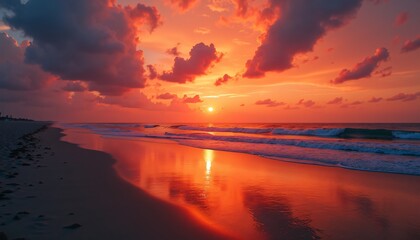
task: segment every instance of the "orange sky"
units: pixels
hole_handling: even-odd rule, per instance
[[[69,12],[62,12],[63,17],[69,15],[75,30],[69,27],[68,44],[54,40],[56,35],[67,36],[65,32],[48,33],[48,28],[39,31],[36,24],[27,22],[23,13],[13,10],[17,18],[0,22],[0,32],[6,32],[0,39],[0,73],[4,76],[0,83],[0,111],[9,114],[47,120],[108,122],[291,122],[420,122],[420,34],[418,26],[420,2],[411,0],[370,1],[345,0],[342,8],[331,10],[329,4],[319,4],[308,10],[304,0],[268,0],[242,1],[236,0],[182,1],[191,4],[181,9],[178,0],[150,1],[119,0],[118,7],[109,2],[109,7],[130,17],[127,25],[117,22],[104,21],[107,31],[125,46],[125,52],[132,45],[143,52],[142,70],[127,63],[125,53],[96,55],[89,44],[77,46],[76,51],[88,46],[80,56],[86,57],[86,63],[72,55],[71,43],[78,42],[80,38],[70,39],[75,36],[90,38],[100,46],[108,43],[88,32],[79,20],[82,16],[73,17]],[[103,9],[90,15],[101,19],[108,17],[108,9]],[[93,68],[94,63],[103,61],[104,56],[111,58],[102,68]],[[119,30],[135,26],[135,33],[128,30],[119,38]],[[255,78],[246,74],[252,70],[265,75]],[[54,51],[47,50],[46,42],[58,45]],[[230,75],[219,86],[214,83],[226,74]],[[151,77],[148,64],[156,70],[157,78]],[[25,39],[31,40],[30,46],[17,45]],[[245,65],[252,58],[257,70]],[[6,41],[19,51],[8,51]],[[91,74],[78,73],[80,65]],[[133,49],[131,59],[139,59]],[[122,6],[138,10],[139,16],[132,11]],[[6,0],[0,0],[0,6],[4,8]],[[207,112],[207,107],[214,107],[213,113]],[[118,64],[117,70],[108,70]],[[14,66],[7,65],[11,58]],[[258,52],[261,45],[266,50]],[[64,10],[57,6],[57,13]],[[135,8],[141,2],[143,8]],[[267,15],[267,9],[275,10]],[[10,14],[2,10],[2,16]],[[179,53],[176,62],[174,52]],[[115,77],[108,77],[116,72]]]

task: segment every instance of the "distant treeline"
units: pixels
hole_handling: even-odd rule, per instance
[[[0,111],[0,121],[33,121],[35,120],[24,118],[18,118],[14,117],[11,115],[3,115]]]

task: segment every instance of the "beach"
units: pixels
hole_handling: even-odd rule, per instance
[[[13,136],[14,146],[9,142],[7,147],[16,149],[23,146],[26,148],[17,156],[6,157],[1,161],[8,161],[7,169],[2,167],[1,184],[2,197],[0,203],[0,229],[2,239],[228,239],[232,237],[222,232],[215,226],[198,218],[190,211],[155,198],[118,177],[112,166],[116,162],[110,155],[97,151],[81,149],[74,144],[66,143],[59,140],[62,136],[60,129],[50,127],[25,139],[17,139],[19,134],[27,134],[38,130],[44,124],[12,122],[2,123],[8,125],[1,128],[3,137],[7,133]],[[26,130],[22,131],[24,125]]]
[[[351,170],[342,168],[293,163],[284,159],[270,159],[250,154],[191,147],[182,145],[170,139],[122,137],[105,137],[89,130],[72,127],[65,127],[55,124],[26,139],[15,141],[14,147],[26,146],[25,152],[4,160],[12,163],[5,175],[2,171],[1,230],[9,239],[21,238],[30,239],[256,239],[418,239],[420,235],[420,225],[417,220],[420,216],[420,211],[417,206],[420,201],[420,176]],[[12,131],[14,126],[10,125],[7,130]],[[18,175],[8,178],[15,171]]]

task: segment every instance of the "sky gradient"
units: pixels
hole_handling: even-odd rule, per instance
[[[420,10],[420,2],[416,0],[171,0],[154,1],[113,0],[30,0],[23,3],[17,0],[0,0],[0,111],[6,114],[43,120],[55,120],[72,122],[420,122]]]

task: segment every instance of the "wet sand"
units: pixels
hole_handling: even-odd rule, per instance
[[[228,239],[232,237],[215,226],[198,216],[191,210],[168,203],[153,196],[121,179],[116,173],[113,167],[115,160],[108,154],[98,151],[82,149],[76,145],[58,140],[63,136],[60,129],[50,127],[34,135],[19,139],[17,134],[24,124],[11,123],[6,127],[0,127],[3,137],[6,132],[14,136],[13,141],[7,141],[7,146],[2,147],[2,166],[0,178],[1,183],[0,214],[0,239],[7,239],[189,239]],[[7,150],[21,149],[10,155],[4,155]]]
[[[349,170],[336,167],[327,167],[293,163],[259,157],[253,155],[187,147],[168,140],[113,138],[105,138],[87,131],[78,129],[74,130],[66,130],[65,141],[76,142],[86,148],[99,150],[111,154],[117,161],[115,167],[120,176],[138,187],[163,200],[198,211],[202,217],[238,235],[243,239],[420,239],[420,209],[417,205],[420,201],[420,177],[407,175]]]

